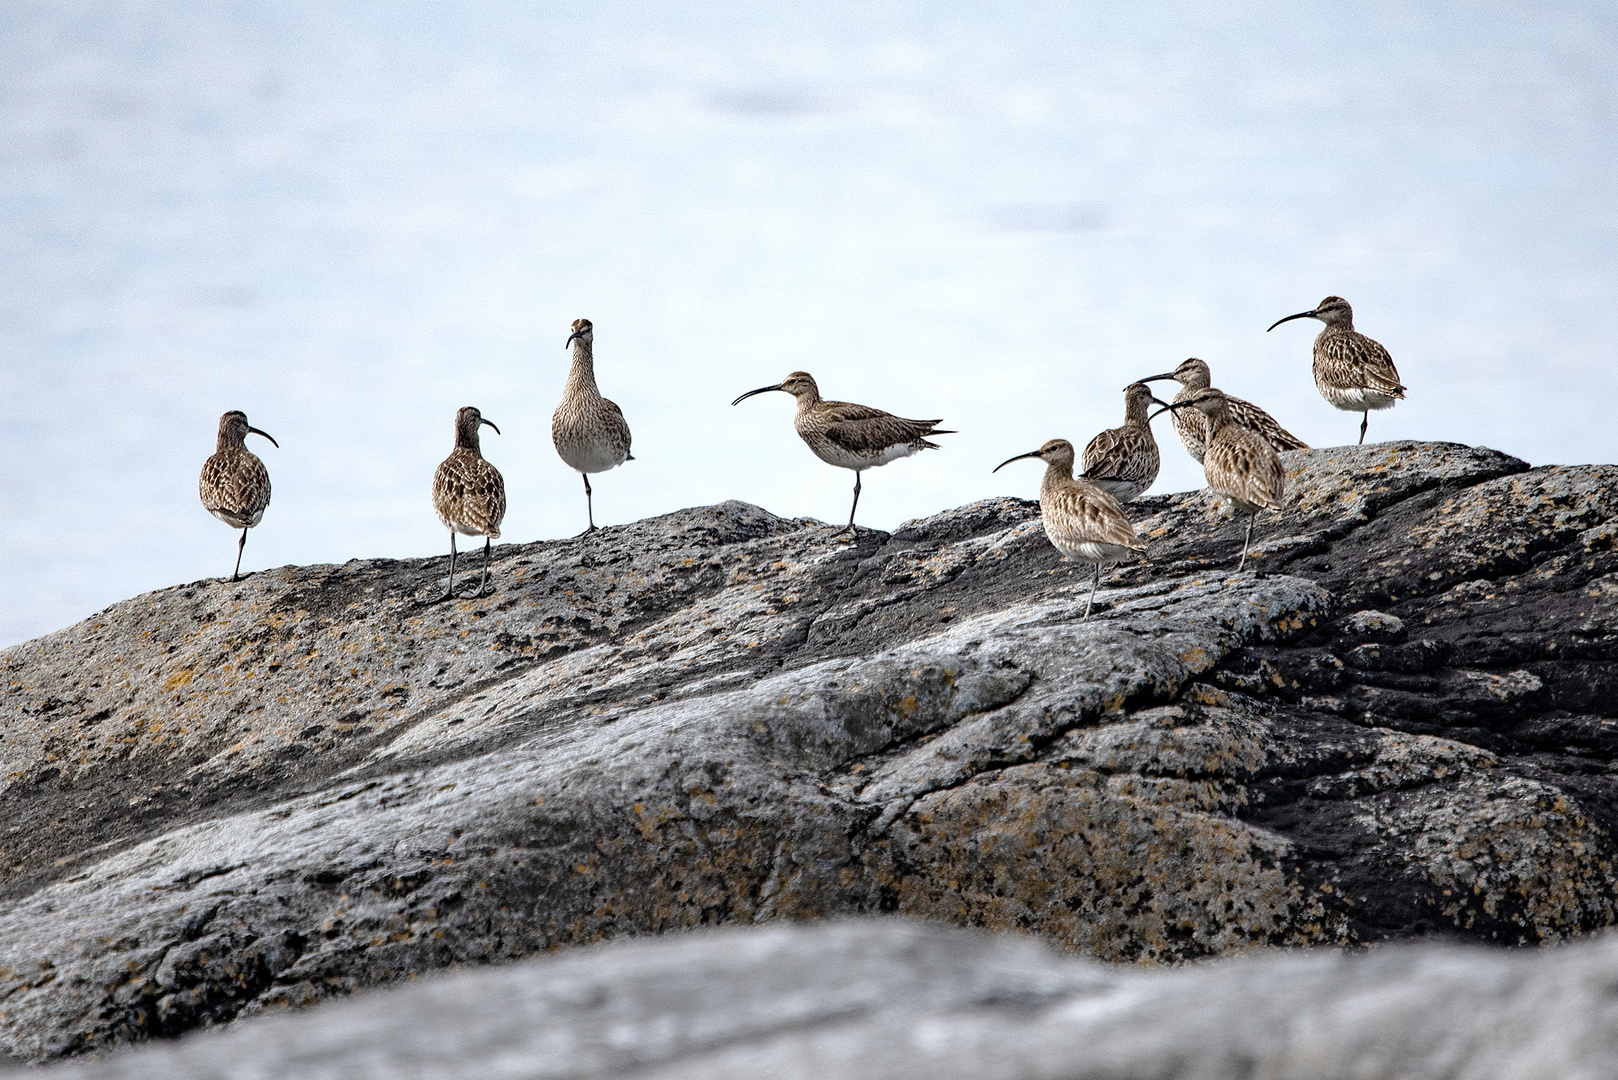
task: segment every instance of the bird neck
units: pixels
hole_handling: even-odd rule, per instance
[[[811,411],[823,401],[816,388],[808,388],[795,395],[796,399],[796,411],[801,414]]]
[[[472,426],[468,429],[458,429],[456,439],[456,450],[469,450],[474,456],[481,457],[480,440],[479,433],[476,426]]]
[[[1049,460],[1041,485],[1041,494],[1046,494],[1068,483],[1074,482],[1073,462],[1069,460]]]
[[[1210,439],[1217,435],[1220,430],[1231,423],[1228,408],[1222,406],[1205,415],[1207,422],[1207,432]]]
[[[219,431],[217,439],[216,452],[224,452],[228,450],[245,450],[245,435],[227,431]]]
[[[581,339],[574,339],[571,365],[565,391],[570,394],[583,394],[589,396],[599,396],[594,374],[592,345]]]
[[[1147,426],[1150,407],[1152,403],[1150,398],[1132,397],[1126,399],[1126,409],[1125,424],[1129,426]]]

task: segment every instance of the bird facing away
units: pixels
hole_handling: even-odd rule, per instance
[[[501,433],[493,422],[483,418],[478,409],[468,406],[458,410],[455,429],[455,446],[451,453],[436,469],[433,484],[433,507],[440,520],[450,530],[451,558],[448,586],[440,601],[454,597],[454,576],[457,556],[455,538],[456,533],[472,536],[481,535],[486,537],[483,574],[476,596],[481,596],[488,580],[491,541],[500,536],[500,525],[507,507],[503,479],[499,471],[481,455],[479,426],[486,425]]]
[[[1161,467],[1159,450],[1149,424],[1150,407],[1154,402],[1161,405],[1144,382],[1136,382],[1125,388],[1126,403],[1125,422],[1121,427],[1105,430],[1094,437],[1086,447],[1082,459],[1082,478],[1113,497],[1120,503],[1128,503],[1151,487]]]
[[[1263,409],[1244,400],[1227,394],[1229,415],[1234,422],[1265,437],[1277,451],[1308,449],[1308,445],[1284,429]],[[1175,404],[1185,402],[1198,391],[1212,386],[1209,365],[1200,359],[1190,358],[1178,365],[1174,371],[1141,380],[1147,383],[1164,380],[1176,380],[1182,387],[1173,400]],[[1196,409],[1177,409],[1171,411],[1171,418],[1177,434],[1191,456],[1202,464],[1208,437],[1206,418]]]
[[[245,447],[245,436],[250,433],[261,435],[278,447],[276,440],[266,432],[251,426],[242,411],[230,411],[222,415],[219,423],[216,451],[205,463],[199,479],[199,494],[204,507],[214,516],[228,525],[242,530],[236,562],[231,581],[237,582],[248,529],[259,523],[271,499],[271,485],[267,470],[262,461]]]
[[[752,396],[770,391],[784,391],[796,397],[795,430],[818,458],[832,465],[857,472],[848,528],[852,532],[860,492],[862,471],[914,454],[920,450],[941,448],[926,436],[956,433],[935,428],[942,421],[905,419],[871,407],[839,401],[822,400],[813,376],[797,370],[780,383],[745,392],[733,401],[733,406]]]
[[[1266,438],[1232,420],[1228,396],[1216,389],[1202,388],[1185,401],[1167,406],[1171,410],[1194,408],[1208,419],[1209,437],[1203,460],[1205,475],[1211,491],[1231,501],[1235,507],[1249,516],[1238,573],[1244,568],[1256,514],[1266,509],[1279,511],[1283,506],[1285,475],[1278,453]]]
[[[1386,409],[1405,396],[1405,389],[1387,350],[1378,342],[1354,330],[1352,308],[1342,297],[1328,296],[1314,309],[1279,319],[1269,330],[1289,321],[1302,318],[1314,318],[1326,324],[1313,345],[1313,374],[1318,391],[1332,406],[1345,411],[1361,411],[1363,416],[1359,442],[1363,445],[1368,425],[1369,411]]]
[[[603,397],[597,387],[593,365],[593,326],[589,320],[580,318],[572,322],[572,332],[566,344],[572,346],[572,360],[562,399],[553,414],[552,423],[553,442],[560,457],[571,468],[581,473],[587,498],[587,534],[596,530],[593,520],[593,495],[588,475],[609,470],[634,459],[631,453],[631,433],[620,408],[612,401]]]
[[[1096,569],[1082,619],[1089,616],[1103,565],[1145,554],[1146,547],[1116,499],[1092,483],[1074,476],[1075,450],[1069,441],[1055,438],[1044,443],[1038,450],[1016,456],[996,467],[995,472],[1012,461],[1039,457],[1047,466],[1040,488],[1041,519],[1048,539],[1065,558],[1091,562]]]

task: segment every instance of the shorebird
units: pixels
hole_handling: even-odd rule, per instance
[[[1238,573],[1244,568],[1256,516],[1259,511],[1267,509],[1280,511],[1283,505],[1285,474],[1277,451],[1262,435],[1235,422],[1231,415],[1230,398],[1218,389],[1202,388],[1185,400],[1165,406],[1170,410],[1194,408],[1208,420],[1209,436],[1203,460],[1205,476],[1212,491],[1230,501],[1235,507],[1249,516]]]
[[[1117,499],[1092,483],[1074,476],[1075,450],[1069,441],[1055,438],[1044,443],[1038,450],[1012,457],[995,468],[994,473],[1012,461],[1039,457],[1047,466],[1040,488],[1041,519],[1048,539],[1064,557],[1093,563],[1095,570],[1083,617],[1089,616],[1103,565],[1118,562],[1144,553],[1146,548]]]
[[[236,562],[231,581],[237,582],[248,530],[259,523],[271,499],[271,485],[267,470],[262,461],[245,447],[245,436],[250,433],[261,435],[278,447],[276,440],[266,432],[251,426],[242,411],[230,411],[223,414],[219,423],[216,451],[205,463],[199,479],[199,494],[204,507],[214,516],[228,525],[242,530]]]
[[[1146,491],[1156,479],[1160,466],[1159,450],[1149,424],[1150,405],[1154,403],[1161,405],[1144,381],[1131,384],[1125,388],[1126,404],[1125,423],[1120,427],[1106,430],[1095,436],[1085,448],[1082,460],[1082,478],[1113,497],[1120,503],[1127,503]]]
[[[822,400],[813,376],[803,371],[792,372],[780,384],[766,386],[742,394],[732,402],[733,406],[752,396],[771,391],[789,392],[797,399],[794,428],[815,455],[829,464],[857,472],[847,530],[852,530],[861,488],[861,472],[876,467],[929,448],[941,448],[926,436],[956,433],[935,428],[942,421],[905,419],[871,407],[846,402]]]
[[[1226,394],[1229,415],[1234,422],[1265,437],[1277,451],[1308,449],[1308,445],[1284,429],[1263,409],[1245,400]],[[1203,360],[1189,357],[1171,372],[1146,378],[1143,382],[1174,380],[1181,384],[1182,389],[1175,395],[1174,403],[1184,402],[1198,391],[1211,386],[1210,368]],[[1196,411],[1176,409],[1170,413],[1177,434],[1191,456],[1201,464],[1208,438],[1206,418]]]
[[[1269,331],[1288,321],[1303,318],[1314,318],[1326,324],[1313,345],[1313,376],[1319,392],[1332,406],[1345,411],[1361,411],[1363,416],[1359,442],[1362,446],[1368,425],[1369,411],[1386,409],[1405,396],[1405,389],[1387,350],[1379,343],[1353,329],[1352,308],[1342,297],[1328,296],[1314,309],[1285,317],[1272,324]]]
[[[593,327],[589,319],[574,320],[566,346],[572,346],[572,362],[562,399],[552,416],[553,442],[559,455],[566,464],[581,474],[587,498],[587,534],[596,530],[593,520],[593,495],[588,475],[609,470],[634,459],[631,453],[631,433],[620,408],[612,401],[603,397],[597,388],[593,366]]]
[[[487,583],[492,540],[500,536],[500,524],[506,509],[506,498],[503,479],[499,471],[481,455],[479,426],[486,425],[501,433],[493,422],[483,418],[477,408],[468,406],[457,410],[455,446],[451,453],[437,468],[433,482],[433,507],[440,520],[450,530],[451,558],[448,586],[440,601],[452,598],[457,553],[455,539],[456,533],[485,536],[485,562],[477,596],[481,596]]]

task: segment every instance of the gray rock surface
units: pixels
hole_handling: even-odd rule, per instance
[[[685,511],[572,540],[497,548],[492,597],[432,606],[448,559],[295,568],[162,590],[2,654],[0,1048],[33,1061],[191,1028],[466,964],[706,924],[891,912],[992,929],[1019,929],[1100,960],[1175,961],[1267,945],[1344,944],[1438,934],[1517,944],[1556,941],[1613,923],[1618,730],[1612,622],[1618,589],[1613,467],[1534,468],[1494,452],[1444,444],[1393,443],[1289,455],[1289,511],[1261,524],[1256,573],[1232,574],[1242,524],[1203,492],[1132,503],[1152,560],[1111,575],[1091,621],[1079,623],[1087,572],[1059,562],[1027,500],[992,500],[854,538],[737,503]]]
[[[1326,949],[1275,953],[1162,971],[1106,966],[1062,956],[1021,935],[991,935],[885,919],[724,929],[610,944],[492,969],[462,970],[290,1016],[266,1017],[48,1073],[57,1080],[480,1080],[608,1077],[773,1080],[1080,1080],[1084,1078],[1325,1080],[1395,1076],[1415,1080],[1577,1080],[1618,1075],[1618,939],[1540,951],[1488,951],[1478,947],[1395,946],[1356,956]]]

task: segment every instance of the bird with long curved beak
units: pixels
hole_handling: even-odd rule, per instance
[[[777,391],[790,393],[797,399],[793,427],[815,455],[829,464],[857,473],[847,530],[852,531],[861,489],[861,472],[927,449],[941,448],[926,437],[956,433],[935,428],[941,420],[910,420],[864,405],[822,399],[815,381],[807,372],[795,371],[779,384],[766,386],[741,394],[732,402],[733,406],[755,395]]]
[[[1150,404],[1165,404],[1154,397],[1143,380],[1125,387],[1126,411],[1124,425],[1098,433],[1086,446],[1082,458],[1082,478],[1123,503],[1128,503],[1151,487],[1160,471],[1160,453],[1149,423]]]
[[[1295,319],[1314,318],[1326,324],[1313,344],[1313,375],[1318,391],[1332,406],[1345,411],[1361,411],[1363,415],[1359,443],[1363,445],[1368,425],[1369,411],[1386,409],[1405,396],[1405,388],[1387,350],[1378,342],[1354,330],[1352,309],[1345,299],[1328,295],[1316,308],[1278,319],[1266,332]]]
[[[1226,394],[1231,420],[1265,437],[1277,451],[1308,449],[1308,445],[1283,428],[1263,409],[1248,401]],[[1181,362],[1173,371],[1139,380],[1144,383],[1171,380],[1178,382],[1181,387],[1172,401],[1182,404],[1199,390],[1211,386],[1211,373],[1207,362],[1193,357]],[[1200,464],[1203,459],[1208,436],[1206,419],[1197,410],[1172,410],[1171,417],[1176,433],[1191,456]]]
[[[1035,457],[1047,463],[1039,494],[1042,524],[1049,542],[1066,558],[1088,562],[1094,565],[1094,576],[1082,618],[1089,618],[1102,566],[1144,554],[1146,548],[1118,501],[1094,484],[1074,476],[1075,451],[1070,441],[1052,438],[1037,450],[1007,458],[993,472],[1014,461]]]
[[[490,426],[498,435],[501,431],[493,422],[482,417],[478,408],[467,406],[458,410],[456,421],[456,439],[453,451],[438,467],[434,475],[432,498],[435,513],[450,532],[451,559],[447,589],[439,601],[454,598],[454,576],[457,558],[455,534],[485,536],[485,561],[479,587],[474,596],[482,596],[488,583],[492,539],[500,537],[500,524],[506,509],[506,494],[501,473],[481,455],[479,432],[481,426]]]
[[[1257,512],[1265,509],[1282,510],[1285,490],[1285,472],[1277,452],[1264,436],[1235,422],[1231,417],[1228,397],[1216,388],[1202,388],[1187,400],[1168,404],[1163,411],[1195,408],[1208,419],[1209,438],[1202,462],[1209,488],[1249,516],[1237,573],[1244,569]]]
[[[245,448],[245,438],[249,433],[260,435],[279,448],[278,442],[266,432],[251,426],[243,412],[234,410],[222,415],[219,424],[215,453],[205,461],[199,480],[199,494],[205,508],[215,517],[230,526],[242,530],[231,581],[237,583],[248,530],[259,523],[270,501],[271,487],[267,469],[259,458]]]
[[[572,349],[571,364],[562,399],[553,414],[552,423],[553,442],[559,455],[568,466],[581,474],[587,498],[587,534],[596,530],[593,520],[593,494],[588,474],[604,472],[632,460],[630,430],[619,406],[601,395],[596,383],[593,362],[593,323],[583,318],[574,321],[565,346]]]

